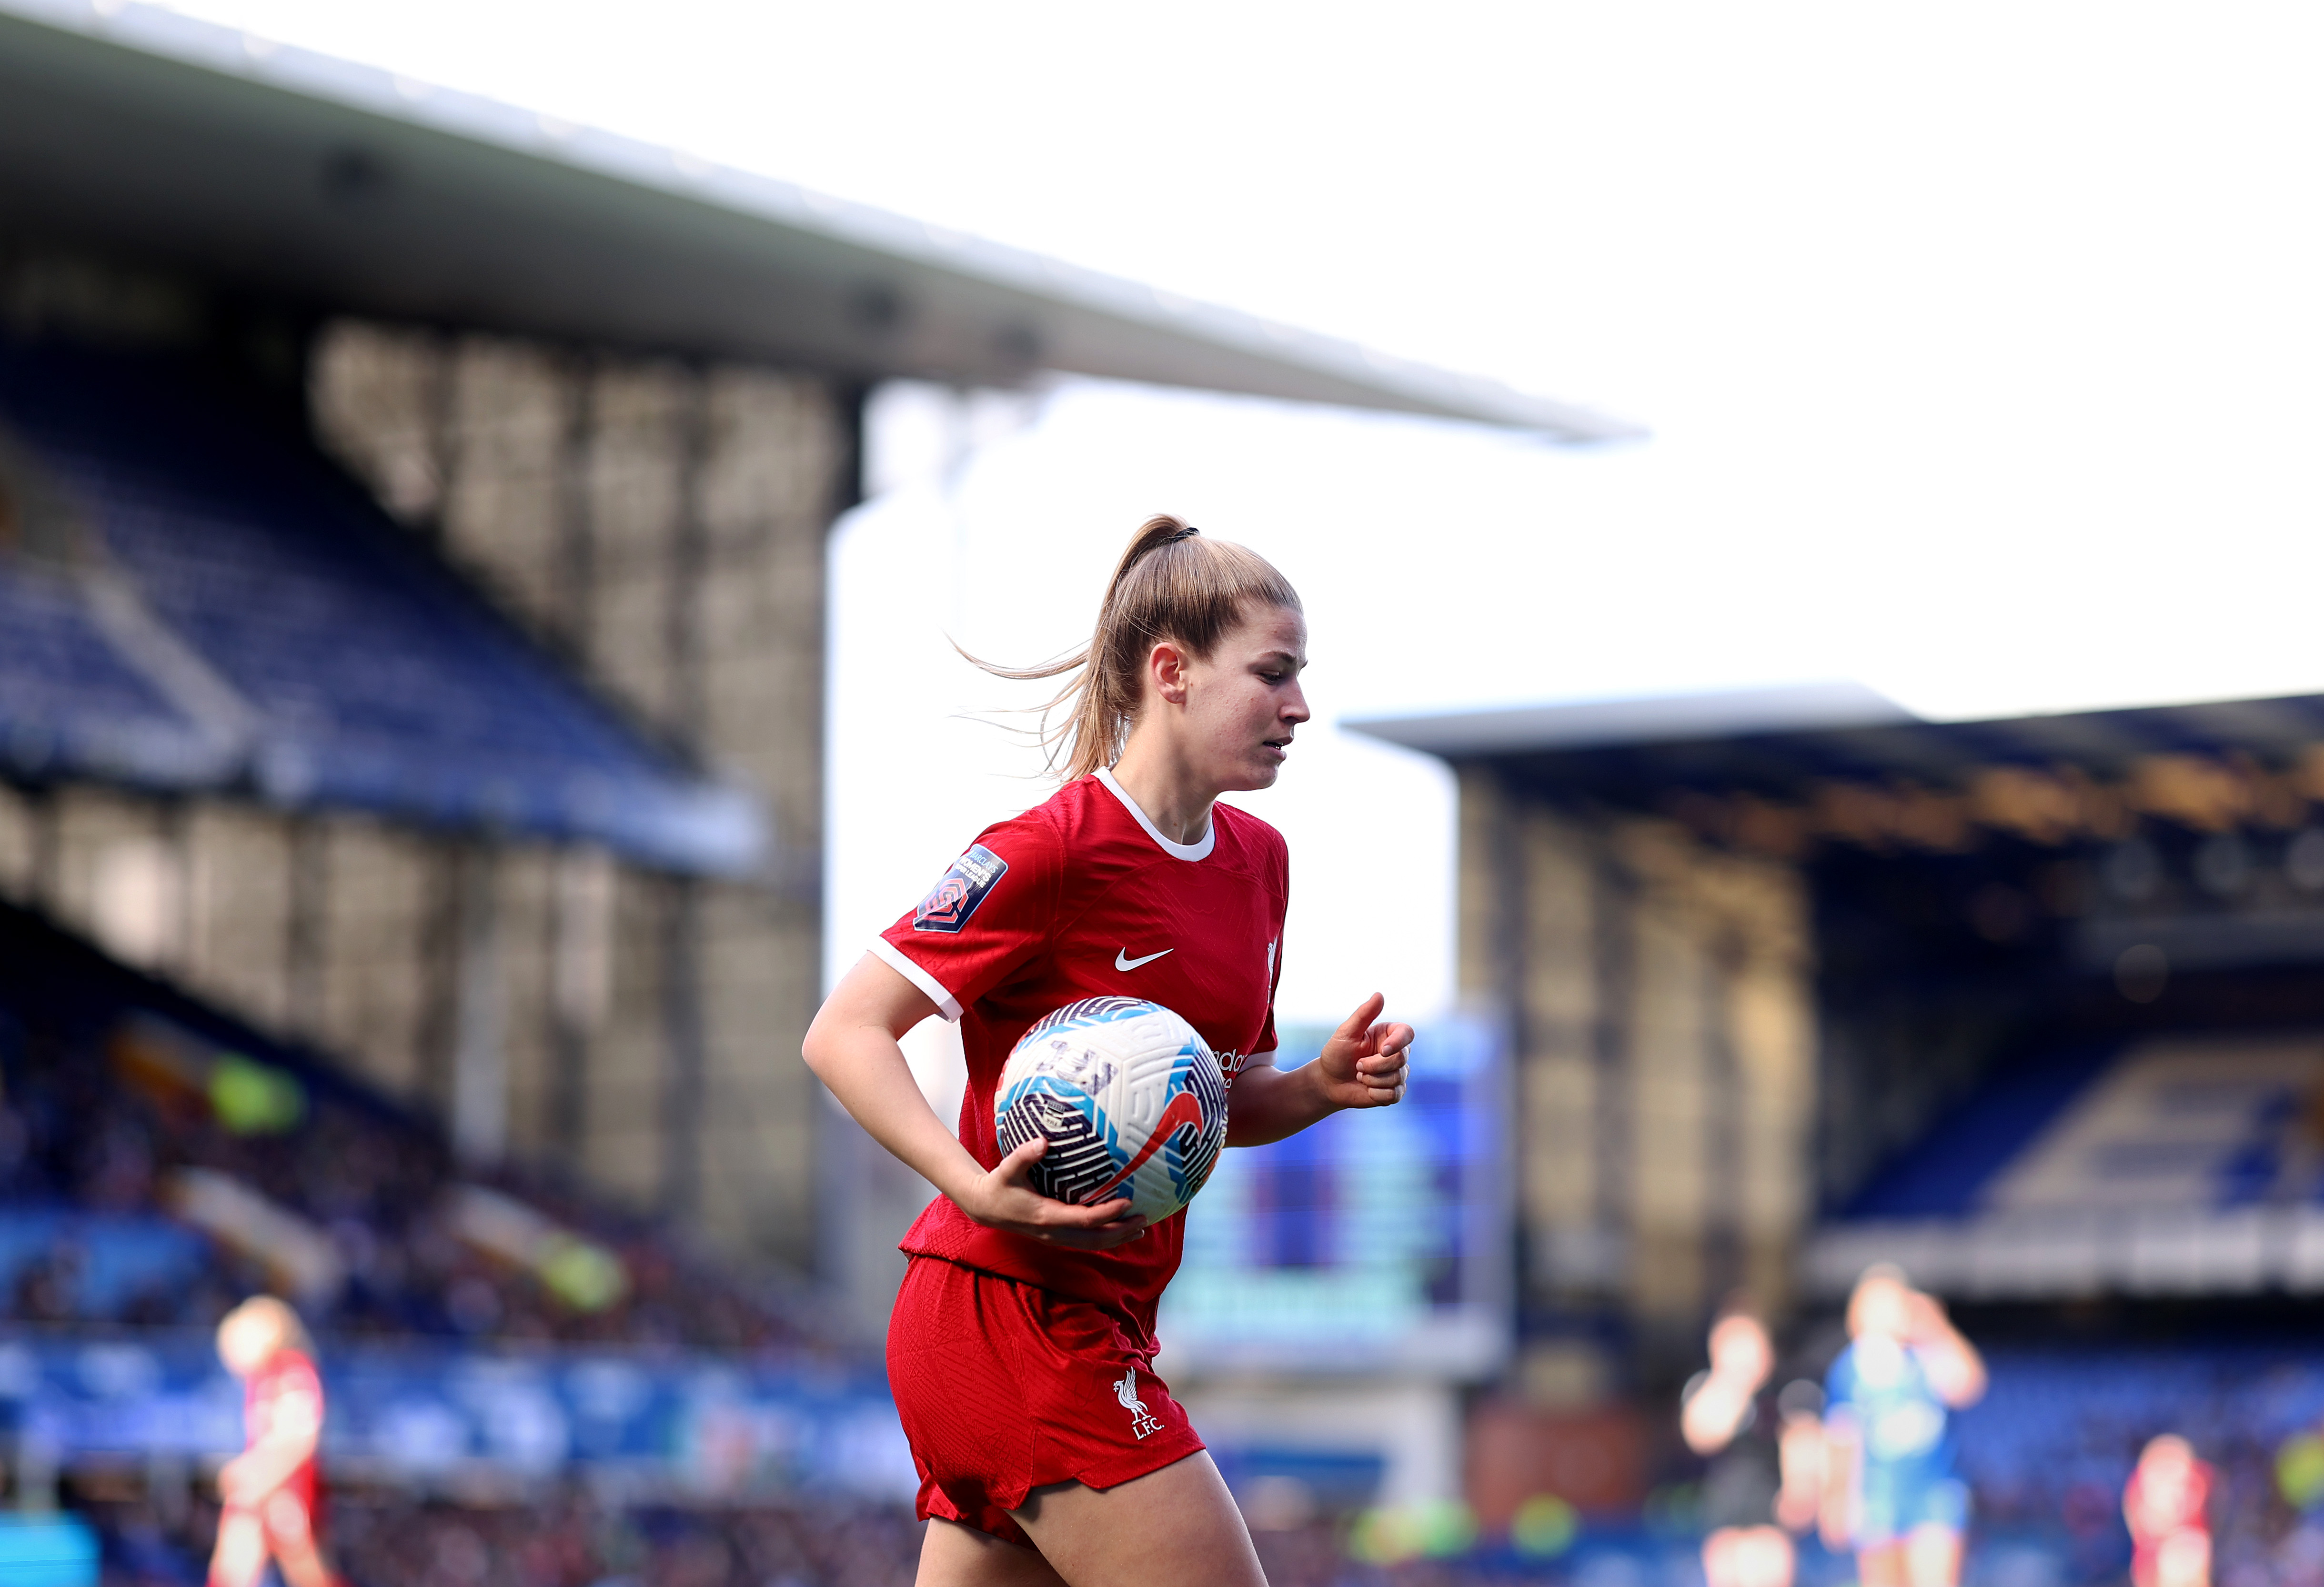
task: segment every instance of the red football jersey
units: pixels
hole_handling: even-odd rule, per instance
[[[993,1111],[999,1078],[1010,1051],[1030,1025],[1066,1003],[1099,996],[1142,997],[1172,1009],[1201,1032],[1231,1080],[1251,1056],[1275,1050],[1273,1001],[1287,899],[1287,851],[1280,835],[1257,817],[1216,804],[1207,835],[1193,845],[1166,839],[1106,772],[1069,783],[1041,806],[985,830],[919,905],[875,940],[873,951],[932,998],[946,1019],[960,1021],[968,1077],[958,1136],[987,1169],[1001,1162]],[[1102,1253],[1065,1250],[978,1224],[941,1195],[921,1215],[900,1246],[906,1252],[942,1258],[1121,1309],[1151,1337],[1155,1304],[1181,1259],[1183,1216],[1171,1216],[1128,1244]]]
[[[2208,1508],[2213,1472],[2208,1462],[2191,1462],[2186,1481],[2175,1490],[2149,1495],[2144,1477],[2135,1469],[2126,1486],[2125,1497],[2126,1518],[2135,1548],[2144,1552],[2181,1530],[2209,1531]]]
[[[278,1416],[288,1412],[295,1425],[319,1428],[324,1412],[320,1379],[311,1361],[298,1350],[285,1349],[278,1352],[248,1378],[245,1387],[245,1431],[252,1445],[268,1437]]]
[[[254,1447],[269,1435],[280,1416],[289,1416],[290,1426],[320,1428],[324,1413],[323,1391],[318,1374],[310,1359],[295,1349],[280,1350],[247,1379],[245,1386],[245,1430],[250,1445]],[[285,1476],[276,1491],[287,1491],[313,1506],[317,1486],[316,1462],[312,1456]]]

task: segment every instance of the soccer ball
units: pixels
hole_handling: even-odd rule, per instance
[[[1132,998],[1102,997],[1070,1003],[1038,1021],[1013,1048],[1001,1074],[995,1102],[995,1125],[1004,1155],[1040,1134],[1051,1143],[1029,1173],[1033,1187],[1054,1199],[1087,1205],[1127,1195],[1133,1213],[1154,1223],[1182,1210],[1202,1187],[1224,1145],[1228,1111],[1226,1081],[1212,1049],[1188,1022],[1161,1004]]]

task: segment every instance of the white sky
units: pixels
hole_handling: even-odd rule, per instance
[[[1272,555],[1304,589],[1314,625],[1318,716],[1851,677],[1941,716],[2324,687],[2312,615],[2323,566],[2324,432],[2324,13],[2287,5],[1624,4],[1467,6],[591,4],[530,0],[190,0],[182,9],[333,51],[1646,420],[1650,446],[1580,456],[1461,428],[1107,387],[1068,387],[937,486],[923,483],[848,525],[836,549],[834,947],[908,904],[981,822],[1038,798],[1027,756],[949,713],[1006,701],[943,651],[941,630],[1010,660],[1048,655],[1085,630],[1106,565],[1139,517],[1168,509]],[[1448,994],[1450,799],[1431,765],[1323,730],[1258,807],[1291,835],[1299,900],[1286,954],[1286,1012],[1334,1015],[1375,983],[1416,1010]]]

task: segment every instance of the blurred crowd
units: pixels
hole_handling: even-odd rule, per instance
[[[2176,1437],[2195,1462],[2209,1541],[2204,1572],[2218,1587],[2324,1587],[2324,1440],[2315,1430],[2324,1416],[2324,1363],[2244,1347],[2073,1358],[2050,1352],[2003,1352],[1996,1358],[1996,1393],[1964,1433],[1965,1464],[1974,1482],[1977,1529],[1998,1546],[2021,1540],[2054,1549],[2067,1581],[2118,1581],[2134,1573],[2177,1587],[2163,1558],[2151,1572],[2135,1572],[2132,1479],[2155,1454],[2153,1445]]]
[[[908,1506],[825,1499],[711,1509],[613,1506],[578,1488],[520,1507],[473,1507],[378,1490],[336,1493],[325,1510],[334,1560],[355,1587],[900,1587],[913,1581],[921,1532]],[[1694,1575],[1683,1546],[1625,1554],[1587,1541],[1558,1560],[1510,1561],[1491,1549],[1465,1557],[1374,1564],[1351,1557],[1349,1517],[1323,1517],[1253,1534],[1272,1587],[1508,1587],[1524,1581],[1678,1587]],[[2046,1509],[2028,1487],[1980,1489],[1965,1578],[1971,1587],[2126,1582],[2132,1574],[2131,1536],[2125,1525],[2123,1481],[2106,1481],[2087,1468],[2065,1478]],[[2324,1511],[2305,1515],[2284,1496],[2277,1450],[2248,1438],[2200,1450],[2210,1472],[2218,1587],[2324,1587]],[[195,1587],[217,1521],[215,1507],[196,1503],[166,1525],[143,1498],[107,1499],[82,1491],[67,1497],[106,1531],[106,1587]],[[1802,1559],[1801,1580],[1819,1583],[1848,1577],[1840,1555]],[[2106,1451],[2113,1471],[2127,1474],[2141,1449],[2136,1437]]]
[[[337,1566],[355,1587],[908,1587],[916,1568],[920,1532],[908,1508],[835,1501],[704,1509],[611,1507],[575,1490],[524,1506],[468,1507],[386,1492],[339,1493],[328,1506],[328,1537]],[[105,1587],[195,1587],[218,1521],[215,1506],[194,1505],[170,1525],[143,1500],[104,1500],[80,1495],[75,1501],[106,1535]]]
[[[306,1317],[332,1334],[667,1345],[728,1352],[813,1349],[817,1334],[807,1307],[692,1259],[678,1241],[542,1180],[463,1170],[433,1128],[358,1086],[279,1055],[253,1057],[145,1012],[118,1010],[76,1021],[0,1015],[0,1313],[19,1324],[209,1326],[253,1292],[293,1294]],[[2145,1355],[2000,1350],[1988,1394],[1943,1391],[1969,1499],[1967,1569],[1937,1572],[1929,1586],[2135,1582],[2136,1587],[2324,1587],[2324,1356],[2188,1346]],[[912,1580],[920,1528],[901,1506],[822,1499],[698,1509],[607,1505],[577,1489],[535,1505],[479,1509],[387,1490],[343,1492],[325,1510],[335,1557],[353,1582],[482,1587],[852,1587]],[[1831,1424],[1820,1393],[1828,1360],[1783,1359],[1760,1324],[1729,1316],[1689,1397],[1687,1442],[1711,1459],[1691,1532],[1800,1536],[1798,1579],[1812,1587],[1843,1562],[1815,1549],[1818,1481],[1788,1514],[1789,1434]],[[1493,1541],[1461,1558],[1366,1559],[1348,1518],[1323,1517],[1255,1535],[1275,1587],[1465,1587],[1545,1579],[1659,1586],[1692,1545],[1621,1556],[1584,1541],[1569,1555],[1497,1564]],[[108,1581],[121,1587],[193,1587],[216,1530],[216,1511],[89,1490],[74,1497],[106,1529]],[[1934,1370],[1946,1352],[1974,1361],[1933,1301],[1901,1289],[1895,1334]],[[1787,1542],[1781,1555],[1703,1557],[1714,1587],[1776,1587],[1794,1577]],[[2188,1534],[2201,1522],[2201,1571]]]
[[[35,1250],[11,1249],[0,1288],[8,1319],[32,1323],[211,1325],[244,1295],[266,1287],[294,1296],[311,1322],[334,1333],[661,1344],[744,1351],[800,1346],[810,1337],[795,1306],[696,1260],[650,1224],[617,1216],[544,1182],[459,1174],[438,1132],[346,1083],[242,1056],[152,1017],[131,1014],[99,1030],[42,1029],[0,1009],[0,1234],[32,1220],[43,1232]],[[172,1262],[138,1236],[168,1216],[195,1257]]]
[[[473,1508],[381,1493],[342,1494],[329,1508],[334,1563],[354,1587],[908,1587],[917,1573],[921,1527],[906,1505],[822,1501],[714,1509],[616,1508],[576,1490],[521,1508]],[[1320,1517],[1293,1527],[1259,1530],[1253,1536],[1271,1587],[1508,1587],[1572,1575],[1468,1560],[1419,1559],[1381,1565],[1351,1558],[1347,1519]],[[88,1500],[75,1501],[104,1527],[107,1537],[105,1587],[195,1587],[217,1513],[197,1505],[171,1527],[143,1502]]]

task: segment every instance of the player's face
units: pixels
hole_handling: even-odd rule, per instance
[[[2163,1436],[2151,1441],[2143,1453],[2140,1462],[2141,1472],[2152,1484],[2177,1484],[2189,1477],[2192,1456],[2190,1448],[2182,1441],[2174,1437]]]
[[[1910,1295],[1904,1285],[1889,1278],[1874,1278],[1861,1282],[1849,1309],[1850,1332],[1855,1334],[1875,1334],[1904,1341],[1911,1336],[1913,1318]]]
[[[1715,1326],[1710,1337],[1709,1349],[1713,1364],[1738,1377],[1748,1377],[1755,1382],[1764,1381],[1773,1367],[1773,1347],[1765,1328],[1753,1317],[1738,1315],[1726,1317]]]
[[[281,1342],[280,1327],[263,1313],[241,1312],[231,1317],[220,1329],[217,1341],[218,1354],[229,1371],[239,1377],[246,1377],[264,1365],[279,1348]]]
[[[1297,725],[1310,718],[1300,679],[1306,662],[1305,620],[1298,612],[1269,606],[1255,609],[1218,641],[1211,656],[1188,664],[1185,724],[1188,750],[1204,779],[1222,792],[1269,788],[1277,778]]]

